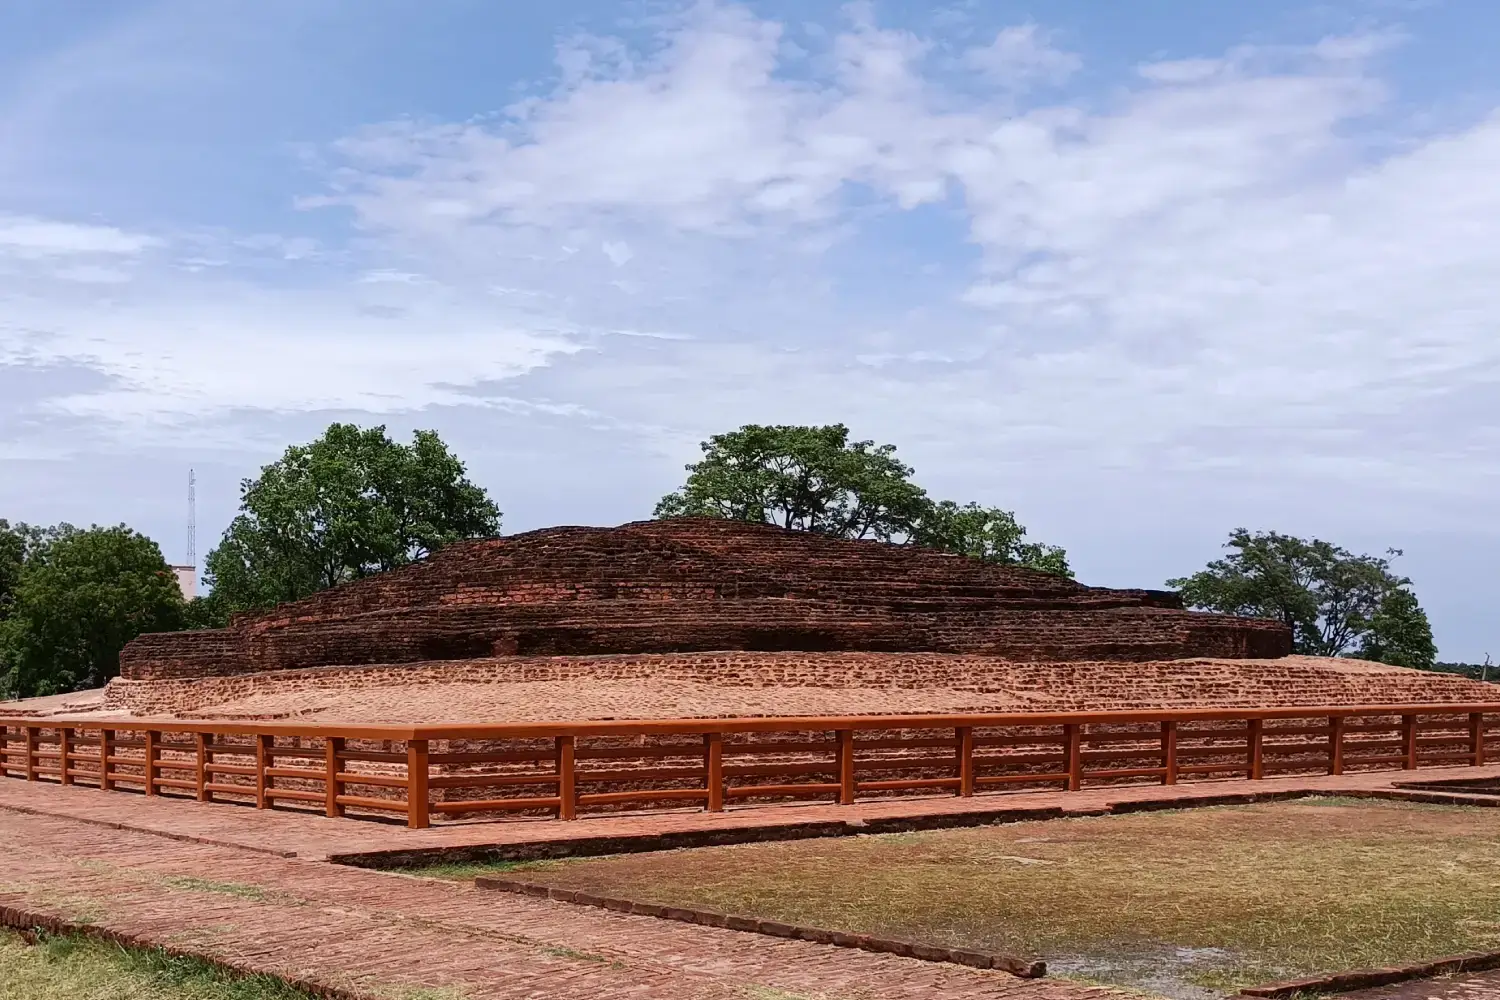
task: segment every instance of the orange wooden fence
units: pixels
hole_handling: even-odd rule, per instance
[[[1047,787],[1075,790],[1094,782],[1154,781],[1164,784],[1213,776],[1329,773],[1499,762],[1500,703],[1075,713],[754,718],[485,725],[310,725],[287,723],[230,724],[1,718],[0,773],[8,777],[164,795],[320,810],[330,816],[404,815],[410,827],[426,827],[432,817],[542,811],[570,821],[581,811],[676,801],[719,811],[730,801],[820,798],[847,804],[862,796],[948,791],[961,797],[996,788]]]

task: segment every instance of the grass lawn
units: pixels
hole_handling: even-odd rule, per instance
[[[0,931],[0,997],[4,1000],[240,1000],[311,1000],[310,994],[294,989],[276,978],[261,976],[239,977],[191,959],[174,958],[158,951],[123,948],[112,944],[71,936],[46,936],[33,945],[16,932]]]
[[[1042,957],[1053,974],[1129,986],[1182,998],[1216,996],[1271,979],[1428,959],[1467,951],[1500,949],[1500,810],[1357,800],[1324,799],[1022,823],[970,829],[748,845],[500,866],[451,866],[425,871],[440,877],[469,877],[501,867],[555,885],[656,902],[704,907],[831,928]]]

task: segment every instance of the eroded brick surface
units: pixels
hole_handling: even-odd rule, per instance
[[[638,654],[583,657],[514,657],[359,667],[323,667],[248,675],[113,681],[105,703],[111,712],[203,718],[303,718],[320,721],[444,722],[449,721],[554,721],[560,719],[647,718],[1095,710],[1173,707],[1263,707],[1309,705],[1484,702],[1495,699],[1495,687],[1453,675],[1408,670],[1365,661],[1305,657],[1229,660],[1200,659],[1122,664],[1103,662],[1023,663],[966,655],[930,654],[724,652],[695,654]]]

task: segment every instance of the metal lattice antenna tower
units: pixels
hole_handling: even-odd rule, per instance
[[[188,520],[186,561],[189,566],[196,567],[196,488],[195,471],[190,467],[188,483]]]

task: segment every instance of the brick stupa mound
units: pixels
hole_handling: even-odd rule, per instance
[[[1289,634],[1280,623],[1187,612],[1173,592],[1091,588],[1068,579],[910,546],[834,539],[762,525],[711,519],[638,522],[613,529],[564,527],[454,545],[425,562],[339,587],[262,613],[239,616],[229,629],[142,636],[124,650],[121,675],[129,679],[223,675],[320,666],[467,659],[507,655],[572,655],[717,651],[922,652],[981,655],[1025,661],[1156,660],[1193,656],[1278,657],[1290,652]]]
[[[845,541],[755,524],[708,519],[638,522],[615,528],[560,527],[451,546],[422,563],[336,588],[262,613],[238,616],[228,629],[141,636],[127,647],[106,710],[244,718],[316,715],[322,719],[432,721],[1151,707],[1169,704],[1240,705],[1477,699],[1465,680],[1357,663],[1287,659],[1291,637],[1281,623],[1185,611],[1173,592],[1092,588],[1052,575],[909,546]]]

